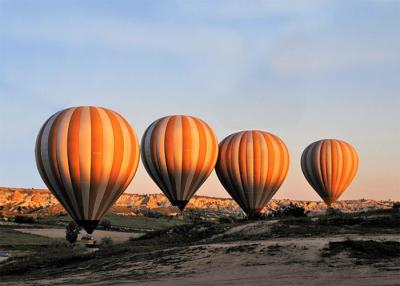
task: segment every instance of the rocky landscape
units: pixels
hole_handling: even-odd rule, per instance
[[[0,188],[0,216],[7,217],[23,214],[30,214],[39,216],[54,215],[65,213],[65,211],[55,198],[48,190],[44,189],[4,188]],[[142,195],[125,193],[119,198],[110,211],[117,214],[126,215],[139,215],[144,211],[150,210],[168,215],[175,215],[178,211],[176,208],[172,207],[166,197],[161,194]],[[231,199],[200,196],[196,196],[192,198],[187,207],[190,209],[201,209],[227,215],[240,215],[242,212],[236,203]],[[392,207],[393,202],[389,201],[377,201],[365,199],[359,200],[343,200],[333,205],[334,208],[339,209],[343,212],[355,212],[372,210],[377,209],[387,209]],[[295,201],[287,199],[274,199],[265,207],[264,212],[267,212],[289,204],[294,203],[303,207],[311,213],[318,213],[326,211],[326,205],[321,201]]]

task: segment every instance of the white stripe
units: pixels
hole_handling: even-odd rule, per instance
[[[140,148],[135,130],[130,125],[126,126],[131,129],[133,136],[133,142],[131,142],[131,157],[134,156],[134,160],[133,160],[131,168],[130,173],[127,180],[123,186],[124,191],[130,184],[137,170],[140,158]]]
[[[154,157],[157,159],[160,165],[160,172],[166,185],[168,189],[163,191],[167,191],[173,198],[176,198],[176,194],[171,184],[167,171],[168,170],[165,155],[166,157],[165,146],[165,138],[166,128],[169,121],[171,117],[167,117],[167,118],[162,119],[160,127],[158,128],[159,132],[157,133],[155,137],[156,143],[156,152],[157,152]]]
[[[174,168],[173,172],[175,184],[175,191],[177,198],[177,200],[183,200],[181,189],[182,169],[182,151],[183,147],[182,140],[182,131],[183,133],[182,127],[181,116],[175,116],[175,122],[173,130],[174,153],[173,154]]]
[[[105,196],[105,192],[110,178],[114,156],[114,137],[112,125],[110,119],[105,111],[101,108],[97,108],[102,126],[103,138],[98,140],[103,140],[102,153],[102,160],[101,177],[99,187],[98,185],[97,195],[93,209],[92,218],[90,219],[94,219],[97,213],[100,205]]]
[[[50,131],[52,126],[53,126],[54,122],[57,118],[63,111],[60,111],[51,117],[48,122],[43,131],[40,146],[40,152],[44,169],[49,181],[51,185],[51,190],[61,203],[68,212],[72,215],[73,213],[70,208],[67,204],[57,186],[58,185],[56,179],[53,175],[52,168],[50,165],[49,148],[48,144]]]
[[[190,191],[189,189],[191,185],[194,180],[194,175],[196,170],[197,164],[199,157],[200,146],[199,143],[199,133],[195,122],[192,117],[187,117],[190,126],[191,140],[191,145],[192,149],[190,150],[190,154],[186,153],[187,156],[190,156],[189,163],[189,168],[190,172],[188,176],[187,177],[185,188],[183,193],[183,197],[187,197]]]
[[[63,117],[59,125],[57,136],[56,153],[56,159],[58,166],[61,179],[66,192],[72,204],[72,208],[78,219],[83,219],[82,215],[79,210],[79,206],[74,193],[73,187],[69,170],[68,157],[68,129],[71,117],[76,108],[70,108],[64,112]]]
[[[84,213],[84,219],[89,219],[89,207],[90,189],[91,157],[91,121],[89,107],[83,107],[81,113],[79,133],[79,155],[80,177],[80,187],[82,194],[82,202]]]
[[[233,167],[234,183],[233,181],[234,188],[236,188],[240,195],[244,204],[248,207],[249,205],[248,199],[242,185],[241,177],[240,173],[239,164],[240,152],[239,145],[241,138],[244,134],[244,132],[240,132],[232,138],[232,152],[231,163]]]
[[[142,146],[142,150],[144,150],[144,156],[143,160],[145,161],[150,173],[154,178],[156,182],[154,183],[160,184],[160,174],[157,167],[155,160],[157,159],[155,157],[153,161],[152,150],[152,145],[151,138],[155,127],[159,121],[158,119],[157,121],[151,124],[145,134],[144,141],[144,146]]]
[[[125,183],[124,178],[126,178],[129,166],[129,162],[131,154],[132,146],[129,135],[127,127],[124,121],[120,117],[118,114],[114,114],[117,120],[122,132],[123,148],[122,159],[117,179],[115,181],[113,189],[109,193],[106,200],[103,205],[103,209],[101,212],[101,217],[109,209],[113,202],[115,195],[120,192],[123,191],[122,187]]]

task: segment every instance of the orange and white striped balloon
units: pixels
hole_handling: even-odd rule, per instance
[[[309,183],[320,196],[328,206],[335,202],[350,184],[352,181],[358,169],[359,159],[356,151],[354,147],[348,143],[341,140],[331,139],[326,139],[312,143],[303,151],[301,159],[301,167],[304,175]]]
[[[101,218],[127,187],[135,175],[140,157],[138,140],[134,131],[127,121],[119,114],[108,109],[97,107],[74,107],[60,111],[49,118],[42,127],[37,138],[35,151],[37,167],[43,180],[49,189],[77,223],[91,233]]]
[[[219,145],[219,156],[216,168],[217,175],[223,186],[249,217],[256,217],[277,191],[286,177],[289,166],[289,154],[286,146],[280,138],[272,134],[261,131],[243,131],[231,135],[225,138]]]
[[[183,210],[187,203],[211,173],[215,165],[218,154],[218,141],[212,129],[203,121],[192,116],[176,115],[174,116],[168,116],[157,120],[148,127],[143,136],[141,143],[142,146],[141,151],[142,160],[147,171],[153,180],[163,192],[172,204]]]

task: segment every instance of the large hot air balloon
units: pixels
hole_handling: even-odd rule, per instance
[[[358,167],[359,159],[356,150],[350,144],[340,140],[332,139],[328,139],[315,142],[311,144],[303,151],[301,159],[301,167],[305,177],[309,183],[320,196],[328,206],[335,202],[350,184],[354,177]]]
[[[211,173],[215,165],[218,154],[218,141],[212,129],[203,121],[192,116],[176,115],[174,116],[168,116],[157,120],[148,127],[143,136],[141,143],[142,146],[141,151],[142,160],[146,169],[150,176],[170,201],[172,205],[177,206],[182,212],[190,199]]]
[[[289,166],[289,154],[286,146],[280,138],[272,134],[261,131],[243,131],[231,135],[225,138],[219,145],[219,155],[216,170],[217,175],[223,186],[250,218],[259,216],[260,212],[277,191],[283,182],[287,174]]]
[[[37,138],[35,150],[37,166],[41,176],[47,186],[77,224],[85,229],[88,234],[92,233],[101,218],[127,187],[133,178],[137,168],[140,155],[138,142],[135,132],[126,120],[121,115],[108,109],[96,107],[74,107],[60,111],[49,118],[42,127]]]

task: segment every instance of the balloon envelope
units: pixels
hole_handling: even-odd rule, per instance
[[[42,127],[37,137],[35,151],[37,167],[42,178],[49,189],[63,206],[72,218],[89,233],[92,233],[101,218],[127,187],[133,178],[137,168],[139,159],[139,146],[135,132],[126,120],[120,115],[108,109],[96,107],[74,107],[60,111],[49,118]]]
[[[219,156],[216,168],[217,175],[223,186],[249,217],[258,216],[260,212],[277,191],[283,182],[287,174],[289,166],[289,154],[286,146],[280,138],[272,134],[261,131],[243,131],[231,135],[225,138],[219,145]]]
[[[341,140],[331,139],[326,139],[312,143],[303,151],[301,159],[301,167],[304,175],[309,183],[320,196],[328,206],[335,202],[350,184],[354,177],[357,171],[359,160],[357,153],[353,146],[348,143]]]
[[[179,207],[182,211],[190,199],[211,173],[215,165],[218,154],[218,144],[216,136],[210,127],[203,121],[192,116],[177,115],[173,116],[168,116],[157,120],[148,127],[143,136],[141,143],[142,146],[141,151],[142,160],[146,169],[150,176],[170,201],[172,205]]]

